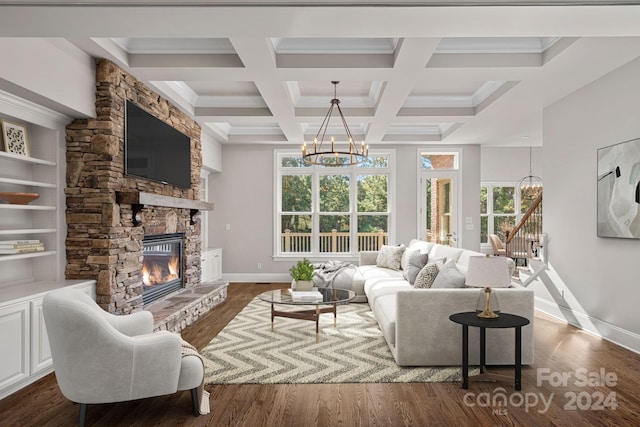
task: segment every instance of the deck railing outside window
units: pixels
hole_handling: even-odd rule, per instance
[[[327,253],[345,253],[350,252],[350,232],[339,232],[333,229],[332,232],[324,233],[318,233],[320,241],[320,252]],[[311,252],[312,244],[312,233],[292,232],[286,229],[281,238],[282,251],[287,253],[306,252]],[[388,233],[383,231],[378,232],[360,233],[357,234],[358,246],[357,250],[361,251],[366,250],[379,250],[383,244],[387,244],[388,240]]]

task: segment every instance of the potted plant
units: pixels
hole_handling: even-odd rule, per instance
[[[304,258],[305,259],[299,261],[293,266],[289,270],[289,271],[293,279],[292,282],[292,289],[300,291],[312,290],[313,286],[313,282],[314,268],[308,259]]]

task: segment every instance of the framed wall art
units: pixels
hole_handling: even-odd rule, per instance
[[[597,236],[602,237],[640,239],[640,138],[597,149]]]
[[[28,156],[30,155],[27,134],[27,129],[25,125],[14,123],[4,120],[2,120],[2,137],[4,144],[4,149],[6,152]]]

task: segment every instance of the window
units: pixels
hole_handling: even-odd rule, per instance
[[[488,244],[488,234],[496,234],[504,242],[506,239],[506,232],[512,230],[526,212],[538,194],[538,189],[531,190],[522,201],[519,192],[513,184],[500,184],[486,183],[481,185],[480,202],[481,224],[480,232],[481,234],[481,243]],[[515,209],[517,205],[520,209]]]
[[[458,170],[458,153],[453,152],[449,153],[442,152],[442,153],[425,152],[421,154],[421,169],[426,170]]]
[[[347,167],[334,167],[314,166],[304,163],[298,154],[276,150],[277,189],[276,196],[277,215],[275,245],[275,256],[299,255],[314,256],[354,256],[359,250],[375,250],[389,241],[391,210],[388,191],[391,171],[392,152],[372,153],[366,163]]]

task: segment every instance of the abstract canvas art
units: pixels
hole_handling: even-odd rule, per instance
[[[640,138],[597,149],[597,233],[599,237],[608,237],[640,239]]]

